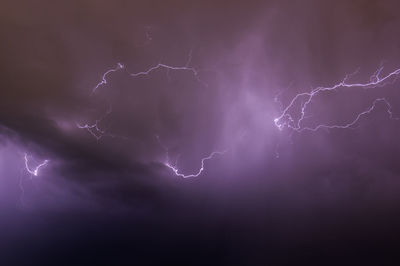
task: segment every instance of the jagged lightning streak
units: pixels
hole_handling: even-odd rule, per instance
[[[86,124],[82,125],[80,124],[76,124],[76,126],[80,129],[86,129],[98,142],[106,133],[106,131],[101,129],[99,126],[99,122],[100,123],[102,119],[98,119],[92,124]]]
[[[132,77],[148,76],[154,71],[161,69],[165,69],[168,71],[172,70],[179,71],[188,71],[192,73],[196,80],[205,86],[208,85],[200,79],[199,74],[200,70],[198,70],[190,65],[192,60],[192,51],[190,51],[186,64],[182,66],[174,66],[165,64],[161,62],[151,67],[146,70],[134,73],[128,71],[124,64],[120,63],[117,63],[116,67],[112,68],[108,70],[103,74],[100,82],[96,84],[96,85],[92,90],[92,95],[96,92],[98,88],[108,83],[107,78],[111,73],[116,72],[120,70],[124,70]]]
[[[85,129],[98,141],[103,137],[106,135],[109,136],[114,137],[113,135],[107,134],[105,130],[100,127],[100,123],[112,112],[112,106],[111,104],[109,108],[107,111],[103,116],[98,119],[96,119],[94,123],[90,124],[86,123],[87,124],[82,124],[76,123],[76,126],[80,129]]]
[[[190,50],[189,54],[188,59],[185,65],[181,66],[173,66],[162,63],[161,62],[156,65],[149,68],[147,70],[135,73],[131,73],[127,71],[128,74],[133,77],[147,76],[148,75],[152,72],[159,69],[165,69],[168,71],[172,70],[181,71],[187,71],[192,72],[192,73],[198,82],[202,83],[203,85],[207,86],[207,84],[200,80],[199,76],[199,72],[200,71],[195,68],[190,66],[192,59],[192,50]]]
[[[371,106],[366,110],[358,114],[354,120],[344,125],[327,125],[321,124],[313,128],[309,127],[305,127],[298,130],[296,131],[300,132],[308,130],[309,131],[314,131],[314,132],[320,129],[343,129],[352,128],[361,118],[362,117],[369,114],[375,109],[377,104],[380,102],[384,103],[386,106],[389,117],[391,119],[399,120],[399,118],[393,117],[393,114],[391,110],[392,108],[391,104],[384,98],[379,98],[374,100]]]
[[[101,79],[92,90],[91,95],[92,95],[96,92],[98,88],[108,83],[107,79],[109,75],[113,73],[121,70],[125,70],[130,76],[134,77],[148,76],[154,71],[161,69],[165,69],[168,71],[172,70],[177,71],[188,71],[192,73],[196,80],[205,86],[208,85],[199,78],[199,71],[195,68],[190,66],[192,59],[192,50],[190,50],[186,64],[182,66],[173,66],[162,63],[158,63],[158,64],[147,69],[147,70],[134,73],[129,72],[125,66],[121,63],[117,63],[116,67],[112,68],[108,70],[103,74]],[[101,117],[91,124],[87,123],[83,124],[76,123],[77,128],[81,129],[85,129],[98,141],[105,136],[116,137],[115,135],[109,134],[103,129],[100,126],[101,121],[112,112],[111,108],[106,114]]]
[[[286,127],[299,132],[306,130],[312,131],[316,131],[320,129],[332,129],[337,128],[339,129],[350,128],[356,124],[362,116],[365,116],[375,109],[375,107],[378,102],[383,102],[386,106],[391,119],[393,119],[393,115],[391,111],[391,104],[384,98],[379,98],[374,101],[370,108],[359,114],[357,116],[352,122],[344,125],[319,125],[313,128],[307,127],[302,127],[302,122],[307,118],[306,113],[307,108],[315,96],[322,92],[337,90],[339,88],[353,88],[357,87],[366,89],[371,88],[382,87],[388,84],[396,81],[400,74],[400,69],[397,69],[383,77],[379,77],[384,67],[380,67],[370,78],[370,81],[366,83],[347,83],[348,78],[353,75],[347,75],[343,80],[343,81],[331,87],[319,87],[311,91],[297,94],[290,102],[288,106],[283,110],[280,116],[274,119],[275,126],[281,130]],[[296,104],[298,100],[302,100],[300,112],[297,122],[295,120],[289,113],[292,107]]]
[[[32,176],[36,176],[35,177],[39,175],[39,171],[41,168],[46,166],[49,162],[49,160],[45,160],[41,163],[36,166],[35,168],[31,168],[29,165],[29,159],[27,153],[25,153],[24,156],[25,167],[27,172]]]
[[[175,166],[169,163],[168,161],[164,163],[165,166],[172,170],[175,175],[179,177],[185,178],[189,178],[196,177],[200,176],[205,169],[205,161],[209,160],[213,158],[217,155],[222,155],[226,153],[226,151],[221,151],[223,152],[218,151],[214,151],[208,156],[201,159],[201,166],[199,170],[196,173],[192,174],[186,174],[180,173],[178,168]]]
[[[31,168],[29,161],[29,157],[27,153],[25,153],[24,156],[24,164],[25,170],[29,175],[31,180],[33,176],[34,177],[37,177],[39,174],[40,169],[48,165],[49,161],[50,160],[45,160],[41,163],[36,166],[37,167]],[[24,197],[25,195],[25,191],[23,179],[24,176],[22,170],[19,182],[19,186],[21,191],[20,200],[21,204],[24,205],[25,205]]]
[[[177,161],[173,164],[171,164],[169,154],[169,150],[160,140],[159,136],[158,135],[154,136],[156,137],[157,141],[164,150],[166,154],[166,159],[164,163],[163,164],[170,169],[171,169],[174,174],[179,177],[186,178],[196,177],[200,176],[205,169],[205,163],[206,161],[211,159],[218,155],[223,155],[228,151],[215,151],[213,152],[208,156],[201,159],[201,165],[198,171],[192,174],[184,174],[180,173],[178,168],[177,165]]]
[[[107,84],[107,76],[114,72],[116,72],[122,69],[124,69],[124,65],[120,63],[117,63],[117,66],[108,70],[102,75],[102,79],[101,80],[92,90],[92,94],[94,94],[99,87],[103,85]]]

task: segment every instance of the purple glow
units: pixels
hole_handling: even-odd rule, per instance
[[[0,266],[35,265],[239,265],[399,265],[398,250],[400,195],[400,143],[398,139],[400,132],[400,2],[395,0],[367,0],[166,1],[95,1],[5,0],[0,9],[2,88],[0,94]]]

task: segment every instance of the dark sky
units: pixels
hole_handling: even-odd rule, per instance
[[[297,132],[291,128],[278,129],[273,121],[298,93],[339,83],[348,75],[351,83],[368,83],[374,72],[382,66],[381,78],[400,67],[399,6],[396,0],[302,1],[112,1],[97,0],[63,1],[39,0],[35,1],[3,0],[0,9],[0,69],[1,73],[0,106],[0,265],[298,265],[398,265],[394,250],[399,237],[400,145],[400,121],[389,118],[386,105],[380,103],[352,128]],[[342,88],[317,95],[307,111],[307,126],[313,127],[319,124],[347,124],[370,106],[374,99],[385,97],[392,106],[393,117],[400,117],[399,73],[382,86]],[[165,165],[167,161],[185,175],[199,172],[202,158],[209,156],[213,151],[227,151],[205,162],[203,172],[196,178],[181,178]],[[80,125],[93,125],[97,119],[101,137],[99,141]],[[36,176],[27,172],[24,159],[26,153],[30,171],[45,160],[49,160]],[[107,81],[92,92],[106,71],[117,68],[119,62],[125,67],[105,76]],[[165,65],[135,78],[129,74],[148,70],[160,63]],[[300,101],[290,111],[295,119],[299,114]]]

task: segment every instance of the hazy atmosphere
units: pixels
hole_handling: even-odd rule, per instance
[[[398,159],[400,155],[400,71],[399,2],[394,0],[321,1],[317,0],[287,1],[98,1],[3,0],[0,10],[0,67],[2,75],[0,90],[0,265],[9,265],[381,265],[399,265],[395,250],[400,231],[400,170]]]

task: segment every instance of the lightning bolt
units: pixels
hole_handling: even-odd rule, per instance
[[[192,73],[197,80],[198,81],[204,85],[207,85],[199,79],[199,71],[195,68],[190,66],[192,59],[192,50],[190,50],[186,64],[183,66],[173,66],[162,63],[158,63],[158,64],[147,69],[147,70],[135,73],[131,73],[127,71],[128,74],[133,77],[147,76],[148,75],[152,72],[159,69],[165,69],[168,71],[172,70],[179,71],[187,71],[192,72]]]
[[[388,114],[390,119],[399,120],[399,118],[397,118],[393,117],[393,114],[391,110],[392,108],[391,104],[384,98],[379,98],[374,100],[371,106],[366,110],[358,114],[354,120],[344,125],[327,125],[321,124],[313,128],[307,127],[302,128],[296,131],[300,132],[308,130],[309,131],[314,131],[314,132],[320,129],[343,129],[352,128],[361,118],[361,117],[365,116],[369,114],[375,109],[377,104],[381,101],[386,106]]]
[[[228,151],[215,151],[213,152],[208,156],[201,159],[201,166],[198,171],[192,174],[181,174],[177,166],[177,161],[173,164],[170,163],[169,150],[160,140],[160,137],[156,134],[156,138],[161,147],[165,150],[166,158],[164,165],[171,170],[176,176],[184,178],[189,178],[196,177],[200,176],[205,169],[205,162],[213,158],[217,155],[223,155]]]
[[[208,156],[201,159],[201,166],[199,170],[195,173],[191,174],[184,174],[180,173],[178,168],[167,161],[163,164],[167,167],[172,170],[172,171],[176,176],[184,178],[189,178],[196,177],[200,176],[205,169],[205,161],[209,160],[213,158],[217,155],[222,155],[226,153],[226,151],[221,151],[223,152],[218,151],[214,151]]]
[[[102,78],[100,82],[92,89],[92,93],[90,94],[94,94],[97,90],[100,87],[106,84],[107,84],[107,76],[114,72],[116,72],[122,69],[124,69],[124,65],[120,63],[117,63],[117,66],[106,71],[102,76]]]
[[[29,157],[27,153],[25,153],[24,156],[24,162],[25,170],[29,175],[32,180],[33,175],[35,177],[37,177],[39,174],[39,170],[49,164],[49,160],[45,160],[41,163],[36,166],[37,167],[31,168],[29,161]],[[21,203],[24,207],[25,203],[24,199],[25,193],[24,182],[23,178],[24,176],[22,171],[21,169],[21,174],[19,182],[19,186],[21,191],[20,200]]]
[[[188,71],[192,73],[196,80],[205,86],[208,85],[199,78],[199,74],[200,70],[190,66],[192,59],[192,50],[190,50],[186,64],[182,66],[173,66],[162,63],[158,63],[158,64],[147,69],[147,70],[134,73],[129,72],[125,66],[121,63],[117,63],[115,67],[107,70],[101,77],[101,79],[92,90],[91,95],[92,95],[96,92],[98,88],[107,84],[108,82],[108,76],[115,72],[122,70],[125,70],[127,74],[135,78],[137,77],[146,76],[150,75],[153,71],[160,69],[165,69],[168,71],[167,74],[172,70],[177,71]],[[102,129],[100,125],[103,120],[112,112],[111,108],[107,113],[98,119],[96,119],[92,124],[86,123],[84,124],[76,123],[77,128],[81,129],[85,129],[98,141],[105,136],[114,137],[118,137],[122,138],[127,139],[126,137],[122,137],[113,135],[106,132],[106,130]]]
[[[36,176],[35,177],[39,175],[39,171],[41,168],[46,166],[49,162],[49,160],[45,160],[41,163],[36,166],[35,168],[31,168],[29,165],[29,159],[27,153],[25,153],[24,156],[25,167],[26,171],[32,176]]]
[[[388,112],[391,119],[396,119],[398,118],[393,118],[392,107],[388,101],[384,98],[377,98],[368,109],[358,114],[354,120],[349,123],[342,125],[327,125],[321,124],[313,128],[302,126],[302,122],[307,118],[306,114],[307,108],[311,103],[315,96],[323,92],[334,91],[340,88],[357,88],[355,87],[366,89],[379,87],[383,87],[396,81],[400,73],[400,69],[397,69],[383,77],[380,77],[383,67],[381,67],[370,77],[370,81],[365,83],[348,83],[347,80],[354,74],[346,76],[343,81],[331,87],[319,87],[309,92],[299,93],[291,100],[289,104],[282,112],[280,116],[274,119],[274,124],[279,130],[283,130],[285,127],[300,132],[307,130],[310,131],[316,131],[320,129],[343,129],[350,128],[356,124],[363,116],[367,115],[373,111],[378,103],[381,102],[385,104]],[[291,116],[290,111],[298,101],[303,101],[301,104],[300,117],[297,121]]]
[[[110,114],[112,113],[112,106],[111,104],[109,108],[107,111],[103,116],[98,119],[96,119],[94,123],[90,124],[86,123],[87,124],[82,124],[76,123],[76,126],[80,129],[86,129],[98,142],[103,136],[107,135],[108,136],[114,137],[114,135],[107,134],[105,130],[100,127],[100,123]]]
[[[96,123],[90,124],[86,124],[82,125],[80,124],[76,124],[76,126],[80,129],[86,129],[98,142],[106,133],[106,131],[101,129],[98,124],[101,122],[101,119],[99,119],[94,122]]]
[[[103,74],[101,79],[92,90],[92,95],[96,92],[98,88],[108,83],[107,78],[109,75],[120,70],[125,70],[127,74],[134,78],[144,76],[148,76],[153,72],[159,69],[165,69],[168,71],[174,70],[175,71],[188,71],[192,73],[196,80],[205,86],[208,85],[200,79],[199,74],[200,70],[190,66],[192,59],[192,49],[189,53],[188,59],[185,65],[181,66],[174,66],[165,64],[161,62],[155,65],[150,67],[146,70],[135,73],[129,72],[127,68],[121,63],[117,63],[117,65],[113,68],[109,69]]]

